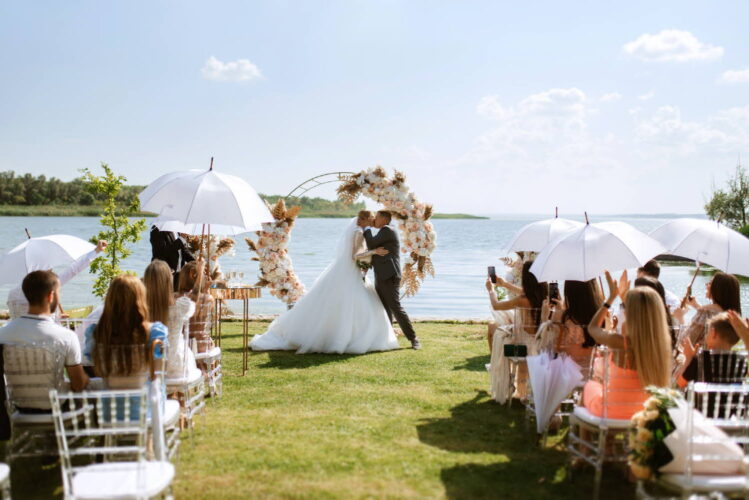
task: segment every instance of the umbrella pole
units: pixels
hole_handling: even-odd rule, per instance
[[[681,301],[680,308],[684,308],[692,294],[692,288],[701,266],[701,262],[697,261],[697,265],[693,276],[691,281],[687,288],[685,295]]]
[[[205,234],[205,224],[203,224],[201,234],[200,247],[198,259],[198,262],[200,262],[203,256],[203,250]],[[198,297],[202,292],[202,288],[203,274],[202,272],[198,274]]]

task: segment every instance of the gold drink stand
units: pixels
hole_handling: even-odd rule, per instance
[[[223,308],[223,302],[229,300],[241,300],[243,304],[242,319],[242,351],[243,355],[242,372],[243,377],[248,370],[249,340],[249,301],[253,299],[257,299],[261,297],[261,287],[251,286],[246,287],[216,288],[209,288],[211,296],[215,299],[214,308],[214,322],[213,329],[215,341],[217,346],[221,347],[222,328],[221,323]]]

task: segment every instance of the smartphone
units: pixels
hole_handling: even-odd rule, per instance
[[[495,266],[489,266],[488,269],[488,275],[492,283],[496,284],[497,280],[497,278]]]
[[[549,297],[550,301],[556,299],[556,300],[560,299],[559,285],[558,282],[552,282],[550,283],[549,284]]]

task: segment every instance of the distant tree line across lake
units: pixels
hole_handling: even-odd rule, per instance
[[[105,197],[93,195],[85,189],[85,181],[80,177],[67,182],[53,177],[48,178],[44,175],[18,174],[13,171],[0,172],[0,206],[6,207],[5,211],[0,208],[0,215],[98,215],[98,205],[105,203]],[[301,217],[333,217],[352,216],[365,208],[365,204],[361,202],[349,205],[337,200],[333,201],[321,198],[302,197],[287,200],[290,205],[298,205],[302,207]],[[117,196],[117,202],[123,205],[129,205],[146,186],[123,186]],[[259,194],[262,198],[273,204],[282,196]]]

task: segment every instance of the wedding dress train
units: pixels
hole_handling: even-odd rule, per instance
[[[373,286],[368,280],[364,280],[356,262],[363,254],[361,231],[354,220],[347,228],[339,243],[336,258],[318,278],[312,288],[289,310],[272,322],[266,332],[253,338],[249,346],[256,351],[281,350],[294,350],[298,353],[362,353],[395,349],[399,347],[395,334],[386,312]]]

